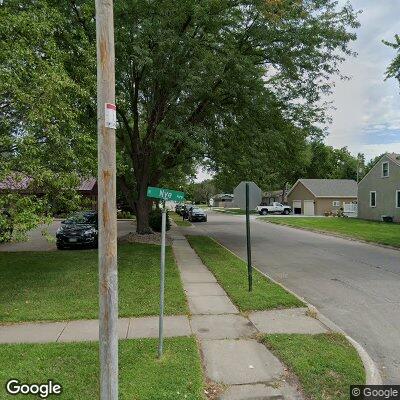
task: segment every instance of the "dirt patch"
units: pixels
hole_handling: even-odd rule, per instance
[[[149,234],[141,235],[134,232],[131,232],[126,235],[123,236],[118,239],[118,243],[136,243],[155,244],[160,245],[161,243],[161,233],[154,232],[153,234]],[[172,244],[172,240],[167,233],[166,238],[166,242],[167,246]]]

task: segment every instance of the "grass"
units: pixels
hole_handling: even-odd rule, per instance
[[[178,226],[185,227],[192,226],[190,222],[186,220],[183,220],[181,216],[174,212],[169,212],[168,214],[172,219]]]
[[[267,335],[263,338],[263,342],[297,375],[306,396],[312,400],[344,400],[349,398],[349,385],[365,384],[365,371],[357,352],[342,335],[329,333],[316,335],[296,334],[275,334]]]
[[[203,394],[203,379],[199,355],[195,339],[189,338],[165,338],[165,350],[163,358],[159,361],[156,357],[157,351],[157,339],[146,339],[124,340],[119,342],[119,363],[120,369],[119,378],[120,384],[119,391],[121,400],[173,400],[177,399],[198,400],[204,399]],[[62,385],[62,395],[54,397],[66,400],[76,400],[99,399],[99,393],[98,343],[90,342],[80,343],[22,344],[14,345],[0,345],[0,357],[2,366],[0,370],[0,399],[13,398],[21,400],[31,396],[9,396],[5,390],[5,383],[12,377],[26,383],[45,383],[49,378]]]
[[[229,214],[240,215],[246,215],[246,211],[238,208],[213,208],[215,211]],[[259,214],[254,210],[250,210],[250,214]]]
[[[304,304],[294,296],[286,291],[280,286],[270,281],[263,275],[256,270],[253,271],[253,291],[248,293],[247,272],[247,264],[238,257],[210,238],[205,236],[187,236],[188,241],[205,264],[215,276],[217,280],[227,293],[233,302],[238,306],[241,311],[262,310],[280,308],[287,308],[304,306]]]
[[[392,246],[400,248],[400,224],[392,223],[387,223],[349,218],[333,218],[329,217],[313,218],[301,218],[270,217],[259,219],[264,221],[294,227],[304,228],[310,230],[315,230],[339,234],[353,238],[375,243]]]
[[[0,322],[14,322],[44,320],[94,319],[98,317],[98,253],[94,250],[79,250],[75,251],[1,253],[0,272]],[[125,244],[118,247],[119,297],[119,317],[154,315],[159,315],[159,275],[160,247],[156,245],[140,244]],[[166,314],[183,314],[188,313],[187,305],[178,270],[173,257],[171,248],[168,246],[166,256],[166,273],[165,306]]]

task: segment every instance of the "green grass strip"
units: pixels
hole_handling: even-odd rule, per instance
[[[349,400],[349,385],[365,384],[365,372],[363,364],[357,352],[351,344],[347,341],[343,335],[332,333],[314,335],[300,334],[272,334],[264,336],[263,341],[298,377],[307,398],[314,400]]]
[[[17,252],[1,253],[0,272],[0,322],[43,321],[82,319],[98,319],[98,254],[96,250],[66,250],[50,252]],[[159,315],[159,282],[160,246],[136,243],[120,245],[118,249],[119,299],[119,317]],[[167,247],[166,258],[166,271],[165,310],[166,314],[188,314],[188,309],[178,270],[170,247]]]
[[[169,214],[168,214],[172,219],[178,226],[185,227],[192,226],[190,222],[186,220],[183,220],[181,216],[174,212],[169,212]]]
[[[396,223],[387,223],[349,218],[318,217],[314,218],[292,217],[267,217],[258,219],[265,222],[272,222],[276,224],[289,226],[293,227],[302,228],[313,231],[321,231],[329,233],[333,233],[349,237],[355,239],[359,239],[370,242],[375,243],[392,246],[400,248],[400,224]]]
[[[194,338],[166,338],[164,344],[164,355],[161,360],[157,360],[157,339],[146,339],[124,340],[119,342],[119,365],[120,369],[119,378],[119,400],[174,400],[178,399],[197,400],[203,400],[203,377],[198,350]],[[0,378],[0,399],[22,399],[34,397],[21,395],[13,396],[8,395],[5,390],[5,383],[12,377],[26,383],[46,383],[49,378],[62,385],[63,391],[60,396],[50,397],[65,400],[86,400],[99,398],[99,376],[98,343],[90,342],[78,343],[22,344],[14,345],[0,345],[0,357],[1,361]]]
[[[209,237],[203,236],[187,236],[188,241],[197,253],[203,262],[211,271],[234,303],[238,306],[241,311],[261,310],[283,308],[300,307],[305,305],[294,296],[286,291],[280,286],[272,282],[256,270],[253,271],[253,291],[248,293],[247,265],[245,262]]]

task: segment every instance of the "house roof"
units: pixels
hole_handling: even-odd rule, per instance
[[[385,155],[395,163],[400,166],[400,154],[394,153],[388,153]]]
[[[5,178],[3,181],[0,181],[0,190],[13,191],[24,191],[28,190],[30,185],[33,181],[33,178],[19,174],[14,173]],[[96,178],[92,178],[86,179],[81,181],[80,186],[76,189],[79,191],[91,191],[94,189],[97,182]]]
[[[316,197],[357,197],[357,182],[353,180],[339,179],[299,179],[289,192],[289,195],[297,185],[301,183]]]

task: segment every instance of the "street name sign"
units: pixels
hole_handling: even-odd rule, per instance
[[[147,197],[159,199],[166,201],[170,201],[183,202],[185,194],[182,192],[172,190],[163,188],[152,187],[148,187],[147,193]]]

